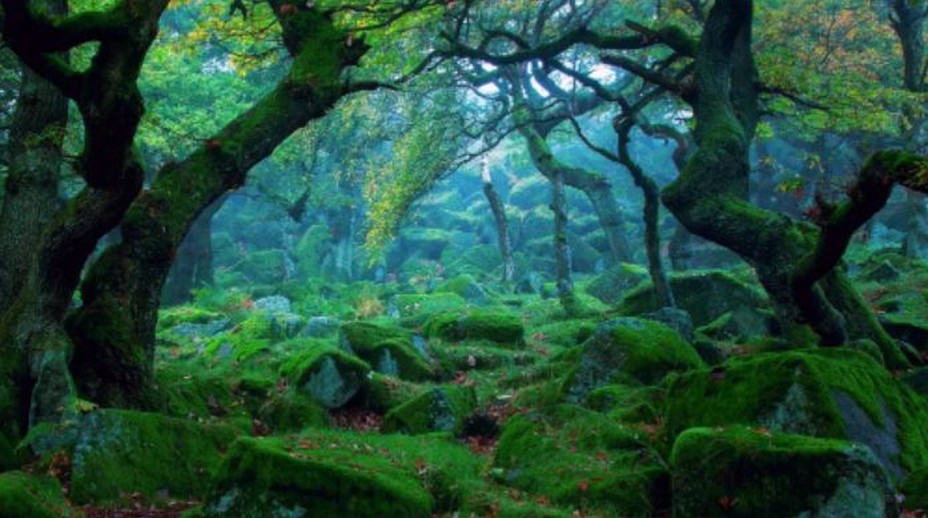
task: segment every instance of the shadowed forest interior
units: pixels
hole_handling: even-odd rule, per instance
[[[925,516],[928,505],[928,92],[925,0],[0,0],[0,516],[145,517],[354,517]]]

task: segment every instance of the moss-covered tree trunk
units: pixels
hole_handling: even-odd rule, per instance
[[[483,191],[491,210],[497,231],[498,243],[502,259],[502,270],[501,279],[503,283],[509,283],[514,280],[515,268],[512,251],[508,222],[505,212],[505,205],[495,188],[493,184],[492,176],[488,159],[484,157],[482,165],[481,175],[483,184]]]
[[[142,169],[131,148],[144,108],[136,83],[145,55],[156,34],[160,16],[168,0],[154,0],[142,3],[125,0],[105,13],[62,17],[30,9],[25,1],[3,0],[5,41],[23,62],[76,102],[84,122],[84,147],[75,167],[87,186],[51,217],[40,238],[14,301],[0,319],[0,353],[4,358],[20,358],[22,363],[3,363],[4,374],[16,383],[0,399],[0,421],[9,423],[15,434],[38,422],[58,422],[75,410],[76,397],[68,366],[72,343],[62,325],[84,266],[100,238],[116,226],[142,185]],[[99,41],[99,47],[90,67],[84,71],[73,70],[59,54],[90,41]]]
[[[211,233],[213,217],[222,206],[222,198],[204,210],[194,222],[178,249],[164,288],[162,292],[161,302],[165,305],[175,305],[191,301],[193,290],[211,285],[214,281],[213,274],[213,259]]]
[[[185,160],[162,169],[149,189],[134,202],[122,225],[123,242],[105,251],[94,264],[82,285],[83,306],[69,319],[69,330],[76,344],[72,368],[81,390],[91,399],[105,405],[147,406],[152,404],[153,360],[155,333],[160,294],[176,250],[193,223],[203,210],[225,193],[242,185],[249,170],[266,157],[287,137],[313,119],[323,116],[340,97],[368,85],[349,86],[340,78],[342,70],[356,63],[365,50],[364,46],[336,28],[330,19],[315,9],[302,6],[281,10],[281,0],[269,0],[284,29],[284,41],[293,58],[290,71],[276,87],[254,106],[234,120]]]
[[[920,163],[907,155],[881,154],[867,163],[844,205],[821,208],[820,228],[796,223],[785,216],[758,208],[748,203],[749,147],[758,120],[756,74],[750,48],[753,4],[750,0],[719,0],[712,8],[703,33],[695,64],[694,111],[697,123],[695,137],[699,148],[676,181],[663,191],[664,203],[691,232],[727,247],[752,264],[771,299],[786,335],[801,344],[817,338],[823,346],[839,345],[852,338],[870,338],[878,343],[888,365],[896,368],[907,363],[894,341],[889,338],[846,278],[838,264],[852,233],[883,205],[894,183],[913,182]]]
[[[560,170],[555,172],[551,179],[552,193],[552,199],[550,207],[554,215],[553,242],[554,246],[556,285],[561,304],[567,316],[575,316],[579,311],[578,303],[575,296],[571,271],[571,257],[567,234],[568,230],[568,209],[565,192],[564,172]]]
[[[2,263],[0,270],[0,314],[10,306],[32,261],[31,257],[40,239],[41,232],[59,206],[58,193],[59,170],[62,163],[62,141],[67,123],[68,101],[55,86],[27,67],[23,65],[21,83],[9,135],[9,166],[0,218],[0,256]],[[64,0],[50,0],[47,5],[52,12],[64,14],[66,7]]]

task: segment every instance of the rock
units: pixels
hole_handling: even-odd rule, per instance
[[[533,294],[541,296],[545,280],[542,274],[533,271],[526,274],[523,278],[519,280],[515,287],[515,292],[519,294]]]
[[[17,471],[0,474],[0,516],[8,517],[53,518],[76,516],[66,501],[58,481],[50,476],[38,476]]]
[[[408,227],[401,230],[399,236],[399,242],[402,250],[409,251],[416,251],[422,258],[430,260],[440,260],[442,252],[448,245],[451,237],[449,231],[435,228],[419,227]]]
[[[894,481],[898,481],[911,469],[928,465],[928,403],[903,383],[892,377],[884,368],[866,353],[844,348],[767,353],[731,358],[722,366],[685,373],[672,381],[666,397],[666,430],[672,435],[691,427],[717,427],[737,424],[764,428],[772,431],[846,440],[862,443],[871,449]]]
[[[697,331],[703,335],[715,340],[726,341],[736,341],[759,336],[767,336],[771,334],[774,328],[774,317],[772,313],[748,306],[742,306],[725,313],[710,323],[700,327]]]
[[[900,271],[888,261],[885,260],[869,268],[858,276],[861,281],[877,282],[885,282],[897,280],[902,275]]]
[[[314,399],[302,391],[291,389],[281,394],[274,394],[265,401],[258,411],[258,419],[275,433],[284,432],[296,432],[308,428],[323,428],[328,426],[330,420],[328,412]]]
[[[362,387],[371,369],[369,365],[353,355],[346,352],[329,342],[312,339],[295,339],[283,344],[301,352],[281,367],[281,375],[287,378],[291,385],[311,396],[318,402],[327,408],[338,408],[346,404]]]
[[[487,303],[487,293],[480,284],[476,282],[472,276],[464,274],[448,280],[442,283],[435,289],[435,293],[453,293],[459,296],[469,303],[477,304],[481,305]]]
[[[393,465],[386,459],[349,449],[300,449],[288,446],[281,440],[274,438],[240,438],[230,449],[203,507],[203,515],[207,517],[242,516],[281,516],[292,517],[337,516],[394,516],[431,517],[433,504],[431,496],[423,488],[416,473]]]
[[[671,456],[673,471],[673,505],[676,516],[734,516],[747,517],[776,515],[785,517],[816,516],[847,516],[880,518],[898,515],[899,511],[889,482],[879,462],[867,447],[834,439],[822,439],[747,429],[742,427],[719,431],[705,428],[689,429],[676,439]]]
[[[571,405],[558,405],[547,410],[514,415],[505,423],[494,457],[494,466],[499,472],[498,479],[501,483],[550,498],[554,503],[571,507],[582,506],[590,516],[648,516],[655,510],[669,506],[669,478],[657,455],[648,448],[639,434],[602,414]]]
[[[398,312],[399,317],[408,317],[421,314],[426,315],[439,312],[462,308],[467,306],[467,301],[458,295],[453,293],[435,293],[433,294],[402,294],[394,296],[393,300]]]
[[[889,334],[895,339],[904,341],[912,346],[919,351],[928,351],[928,326],[924,321],[892,315],[882,315],[880,318],[880,323]]]
[[[625,383],[634,385],[659,383],[669,372],[681,372],[702,366],[702,362],[692,347],[681,338],[678,333],[659,323],[638,318],[622,317],[602,323],[593,335],[583,344],[578,363],[563,384],[569,402],[581,403],[592,390],[613,383]]]
[[[378,372],[409,380],[418,381],[429,379],[434,375],[428,356],[415,346],[415,335],[407,330],[364,322],[352,322],[341,326],[341,344],[367,362]]]
[[[338,318],[326,316],[317,316],[309,319],[300,334],[302,336],[312,338],[326,338],[335,335],[338,331],[342,323]]]
[[[291,313],[276,313],[269,316],[270,324],[270,336],[272,340],[286,340],[298,336],[305,327],[303,318],[298,315]]]
[[[388,433],[399,432],[410,434],[419,434],[437,431],[459,433],[466,417],[472,413],[476,406],[476,396],[473,388],[456,385],[446,385],[433,388],[390,410],[384,417],[383,431]]]
[[[670,282],[678,308],[688,311],[696,327],[707,325],[727,313],[743,307],[761,308],[767,306],[767,297],[759,290],[745,284],[723,271],[706,271],[694,273],[676,274],[670,276]],[[661,308],[654,294],[650,283],[644,283],[628,294],[620,305],[620,311],[626,315],[638,315],[656,311]]]
[[[691,317],[687,311],[677,308],[666,307],[653,312],[642,315],[642,318],[659,322],[676,331],[682,338],[688,342],[692,342],[695,336],[693,323]]]
[[[232,320],[225,318],[203,323],[182,323],[170,328],[164,332],[168,335],[175,336],[182,339],[193,340],[209,338],[229,329],[232,327]]]
[[[287,297],[277,295],[257,299],[254,302],[254,308],[274,314],[275,313],[291,313],[291,302]]]
[[[913,389],[918,394],[928,397],[928,367],[922,367],[905,374],[901,379],[905,383]]]
[[[900,492],[904,498],[904,506],[908,509],[928,509],[928,467],[922,467],[910,474],[903,483],[900,488]]]
[[[207,488],[209,474],[218,466],[222,451],[234,440],[235,432],[230,428],[200,425],[192,421],[170,418],[157,414],[111,409],[105,409],[85,415],[81,421],[77,441],[71,457],[72,462],[70,498],[77,502],[98,504],[116,500],[124,494],[138,492],[148,497],[166,493],[172,497],[189,497],[203,494]]]
[[[283,250],[269,249],[247,253],[236,266],[235,270],[241,273],[250,284],[267,285],[276,285],[286,281],[286,269],[287,259]]]
[[[647,269],[639,265],[623,263],[612,267],[594,278],[587,286],[585,292],[607,304],[612,305],[620,302],[627,292],[649,278]]]
[[[462,314],[458,312],[449,312],[436,315],[429,320],[425,327],[426,336],[439,338],[450,341],[475,340],[485,340],[493,342],[499,345],[514,348],[524,348],[524,327],[519,314],[489,310],[473,310]]]

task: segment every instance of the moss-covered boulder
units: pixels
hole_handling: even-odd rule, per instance
[[[928,465],[928,403],[903,383],[895,378],[866,353],[844,348],[756,354],[755,356],[732,358],[719,367],[694,371],[680,376],[671,382],[666,399],[666,427],[670,437],[690,427],[710,427],[740,425],[765,428],[772,431],[848,440],[869,446],[896,483],[909,471]]]
[[[679,516],[730,516],[747,517],[770,516],[796,517],[803,516],[858,516],[877,517],[894,516],[899,513],[888,480],[880,464],[867,447],[832,439],[822,439],[741,428],[721,431],[705,428],[695,428],[686,431],[677,438],[672,451],[674,512]]]
[[[615,266],[598,275],[586,286],[585,291],[589,294],[603,302],[610,305],[618,303],[628,291],[635,287],[648,278],[648,273],[647,269],[639,265],[623,263]]]
[[[344,405],[361,389],[371,369],[367,363],[353,355],[341,349],[331,342],[317,339],[296,339],[284,343],[299,351],[280,368],[280,374],[289,380],[290,385],[294,386],[305,393],[310,395],[318,402],[327,408],[338,408]]]
[[[741,306],[725,313],[713,321],[696,329],[699,333],[714,340],[735,341],[757,336],[766,336],[772,333],[774,326],[774,315],[770,312],[748,306]]]
[[[573,319],[567,320],[557,321],[542,325],[533,329],[531,334],[534,339],[541,343],[557,347],[572,347],[581,344],[593,335],[597,327],[598,323],[595,319]]]
[[[409,434],[418,434],[439,431],[456,433],[460,432],[464,419],[473,412],[476,406],[476,398],[473,388],[456,385],[446,385],[435,387],[419,394],[408,401],[394,408],[387,413],[384,418],[383,431],[388,432],[401,432]]]
[[[427,517],[431,515],[433,500],[415,475],[393,465],[386,459],[360,457],[356,451],[340,450],[324,451],[317,443],[308,441],[297,449],[281,440],[241,438],[231,447],[220,469],[203,511],[204,516],[392,516]]]
[[[667,505],[669,498],[669,479],[657,456],[646,447],[637,431],[623,426],[601,414],[571,405],[559,405],[546,412],[531,412],[508,419],[500,438],[494,460],[498,480],[505,484],[550,498],[555,503],[579,507],[593,516],[646,516]]]
[[[150,413],[106,409],[85,415],[81,423],[72,456],[71,487],[70,498],[79,503],[100,503],[118,499],[121,494],[137,492],[149,497],[165,493],[173,497],[189,497],[203,494],[207,488],[208,477],[218,465],[222,452],[235,439],[235,432],[231,428],[200,425],[192,421],[177,419]]]
[[[899,492],[904,498],[904,504],[907,509],[920,510],[924,510],[928,509],[928,467],[923,467],[909,474],[901,486]]]
[[[517,348],[524,347],[524,327],[520,315],[505,311],[483,310],[473,310],[464,313],[456,312],[448,312],[437,315],[430,319],[426,325],[425,332],[429,337],[435,337],[450,341],[475,340],[486,340],[502,346]]]
[[[711,323],[726,313],[742,307],[766,307],[767,298],[761,291],[738,280],[726,272],[713,270],[693,273],[674,274],[670,276],[670,281],[678,307],[690,313],[695,326],[702,326]],[[619,310],[626,315],[639,315],[658,310],[661,306],[654,293],[650,283],[644,283],[629,293],[622,302]]]
[[[17,471],[0,474],[0,515],[5,517],[56,518],[74,516],[79,515],[68,506],[58,481],[52,477],[32,475]]]
[[[426,350],[416,347],[417,340],[412,332],[396,327],[379,325],[367,322],[350,322],[341,327],[341,344],[367,362],[378,372],[389,375],[415,381],[431,379],[434,375]]]
[[[330,415],[323,406],[305,392],[291,388],[281,393],[271,395],[260,407],[257,416],[261,422],[275,432],[293,432],[312,427],[321,428],[328,426],[330,422]]]
[[[444,293],[420,294],[401,294],[393,297],[389,305],[395,307],[396,311],[400,317],[409,317],[422,314],[428,315],[440,312],[459,309],[467,306],[467,301],[456,293]]]
[[[439,284],[435,289],[435,293],[454,293],[470,303],[477,304],[485,304],[488,299],[488,295],[485,289],[475,280],[473,276],[466,274],[462,274],[447,280]]]
[[[581,403],[592,390],[613,383],[626,383],[634,385],[658,383],[670,372],[681,372],[700,367],[703,363],[692,347],[681,338],[678,333],[659,323],[638,318],[624,317],[610,320],[599,325],[594,334],[584,344],[576,366],[563,384],[569,402]]]

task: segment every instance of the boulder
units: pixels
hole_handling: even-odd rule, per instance
[[[463,274],[443,282],[437,286],[434,293],[453,293],[459,296],[469,303],[476,304],[485,304],[487,301],[487,293],[481,285],[470,275]]]
[[[589,294],[603,302],[611,305],[620,302],[627,292],[649,278],[647,269],[639,265],[623,263],[612,267],[595,277],[586,287],[585,291]]]
[[[346,404],[363,386],[371,369],[369,364],[329,342],[315,339],[296,339],[282,344],[300,352],[285,363],[280,370],[281,375],[289,380],[290,385],[311,396],[319,403],[329,409],[338,408]]]
[[[450,341],[475,340],[484,340],[493,342],[499,345],[514,348],[524,348],[524,328],[520,315],[505,311],[483,310],[473,310],[464,313],[456,312],[449,312],[436,315],[429,320],[425,327],[426,336],[439,338]]]
[[[569,402],[581,403],[592,390],[613,383],[624,383],[634,385],[659,383],[669,372],[682,372],[702,366],[702,362],[692,347],[683,340],[678,333],[659,323],[638,318],[620,317],[600,324],[593,335],[583,345],[577,364],[565,381],[564,388]]]
[[[79,515],[71,509],[66,501],[58,481],[50,476],[39,476],[16,471],[0,474],[0,516],[9,517],[50,518],[70,517]]]
[[[899,511],[889,482],[879,462],[867,447],[839,440],[813,438],[740,427],[723,430],[696,428],[687,430],[676,439],[671,456],[673,475],[673,507],[676,516],[728,516],[745,517],[768,516],[798,517],[817,516],[847,516],[880,518],[898,515]]]
[[[156,414],[122,410],[106,409],[86,414],[81,421],[72,455],[70,498],[79,503],[101,503],[117,500],[122,494],[138,492],[148,497],[167,494],[171,497],[188,497],[202,495],[207,488],[208,478],[218,465],[223,451],[234,439],[235,433],[231,428],[201,425],[193,421],[171,418]]]
[[[335,335],[341,326],[342,322],[337,317],[323,316],[316,316],[308,319],[304,328],[299,335],[311,338],[327,338]]]
[[[415,381],[419,381],[431,378],[434,374],[427,355],[415,346],[415,334],[404,329],[364,322],[352,322],[342,325],[340,338],[342,346],[356,354],[370,365],[378,372],[392,376]]]
[[[672,436],[690,427],[713,427],[739,425],[764,428],[771,431],[845,440],[868,445],[893,480],[897,482],[909,471],[928,465],[928,403],[864,352],[843,348],[764,353],[752,356],[732,358],[720,366],[693,371],[677,377],[670,385],[666,399],[666,432]]]
[[[445,385],[436,387],[421,393],[410,400],[390,410],[384,417],[383,432],[400,432],[410,434],[418,434],[438,431],[449,432],[456,434],[460,432],[465,418],[473,412],[476,406],[476,396],[473,388],[456,385]]]

